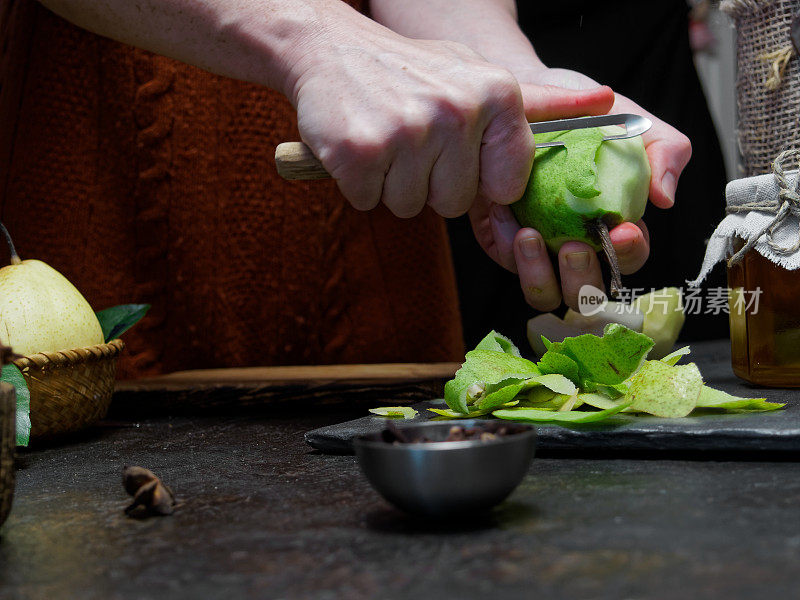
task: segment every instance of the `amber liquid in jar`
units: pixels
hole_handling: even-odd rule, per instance
[[[800,270],[789,271],[766,259],[754,250],[749,250],[738,264],[728,268],[728,284],[730,289],[729,306],[732,358],[732,364],[735,375],[758,385],[778,387],[800,387]],[[758,298],[758,308],[754,311],[755,303],[751,302],[752,292],[759,288],[761,292]],[[734,248],[740,248],[742,243],[738,241]],[[752,305],[745,310],[747,303]]]

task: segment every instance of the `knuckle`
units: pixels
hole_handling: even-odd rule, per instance
[[[424,144],[428,138],[432,125],[435,121],[429,118],[421,111],[411,109],[406,112],[403,119],[394,125],[392,135],[399,143],[417,146]]]
[[[514,106],[521,105],[521,98],[519,89],[519,85],[513,75],[508,71],[504,69],[494,68],[487,73],[484,83],[486,86],[486,90],[492,100],[503,106],[512,105]]]
[[[463,130],[473,126],[477,123],[479,115],[481,111],[481,101],[476,95],[467,93],[461,90],[450,90],[438,98],[436,104],[436,110],[438,118],[435,120],[435,124],[442,125],[460,130]]]
[[[376,163],[384,156],[387,144],[386,140],[373,133],[362,132],[348,135],[339,140],[335,147],[335,154],[339,157],[348,162],[354,162],[361,165],[372,163]]]
[[[692,145],[690,140],[685,134],[680,134],[680,136],[677,143],[679,150],[680,155],[682,160],[686,163],[690,160],[692,153]]]

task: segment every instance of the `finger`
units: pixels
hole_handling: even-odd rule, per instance
[[[400,151],[393,161],[384,181],[381,200],[396,217],[403,218],[412,218],[421,212],[425,205],[428,197],[429,179],[433,161],[430,155],[412,147]]]
[[[678,180],[682,171],[690,159],[692,151],[690,142],[688,138],[667,125],[668,131],[664,131],[663,136],[646,145],[646,149],[651,167],[650,198],[651,202],[660,208],[670,208],[674,203]]]
[[[584,285],[592,285],[602,290],[604,287],[599,260],[594,250],[589,246],[581,242],[566,242],[559,251],[558,259],[563,301],[571,308],[578,311],[578,296],[580,288]]]
[[[490,220],[495,250],[493,258],[502,266],[508,270],[515,273],[517,272],[516,262],[514,252],[514,239],[517,232],[520,228],[510,209],[506,206],[492,204],[490,207]]]
[[[546,312],[556,309],[561,304],[561,290],[554,273],[552,265],[542,236],[535,230],[531,228],[522,228],[517,233],[514,239],[514,254],[521,285],[526,302],[535,309]]]
[[[649,193],[650,201],[659,208],[670,208],[674,203],[678,180],[682,171],[688,163],[692,153],[691,142],[687,137],[676,129],[649,113],[627,98],[617,95],[612,112],[629,112],[646,116],[653,122],[652,127],[642,136],[651,166],[651,177]]]
[[[433,166],[430,173],[428,196],[428,204],[440,215],[447,218],[452,218],[460,216],[469,210],[471,205],[477,194],[479,182],[479,156],[480,148],[479,139],[465,140],[461,143],[450,142],[446,144]]]
[[[614,248],[616,252],[621,273],[626,275],[634,272],[641,268],[648,258],[650,249],[649,242],[649,237],[645,235],[646,227],[641,219],[637,224],[627,222],[621,224],[610,231],[610,237]]]
[[[529,121],[539,121],[593,115],[607,114],[614,104],[615,98],[613,90],[607,86],[600,86],[589,89],[575,90],[549,85],[522,84],[520,87],[522,92],[525,114]]]
[[[342,194],[355,209],[362,211],[367,211],[373,209],[380,203],[383,187],[384,178],[383,173],[376,172],[372,173],[364,173],[362,177],[357,176],[341,175],[335,177],[338,188]]]
[[[336,181],[340,191],[353,207],[359,210],[366,211],[374,208],[379,204],[382,197],[385,177],[392,164],[394,156],[387,148],[378,148],[377,144],[371,146],[367,144],[361,146],[351,143],[349,160],[339,160],[339,156],[334,156],[323,162],[327,170]]]
[[[506,92],[503,104],[505,108],[494,116],[483,131],[479,157],[480,169],[480,193],[494,203],[505,205],[515,202],[523,195],[532,168],[535,145],[533,136],[524,114],[521,95],[515,81],[511,78],[514,87]]]

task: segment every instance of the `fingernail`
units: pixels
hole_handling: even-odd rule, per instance
[[[584,251],[585,252],[575,252],[566,254],[566,261],[570,269],[577,271],[582,271],[587,269],[589,264],[589,253]]]
[[[618,254],[625,254],[629,252],[632,248],[634,244],[634,240],[627,240],[620,243],[614,244],[614,248]]]
[[[677,184],[677,180],[675,175],[671,171],[667,171],[663,176],[661,182],[662,191],[669,200],[674,204],[675,199],[675,195]]]
[[[542,249],[542,245],[541,241],[538,237],[533,236],[521,239],[519,243],[522,254],[528,259],[532,260],[537,258],[541,255]]]

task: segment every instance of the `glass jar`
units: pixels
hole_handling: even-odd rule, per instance
[[[728,268],[729,310],[733,372],[739,377],[755,384],[776,387],[800,387],[800,269],[792,271],[783,269],[751,248],[739,263]],[[733,249],[738,250],[744,243],[737,239]]]

